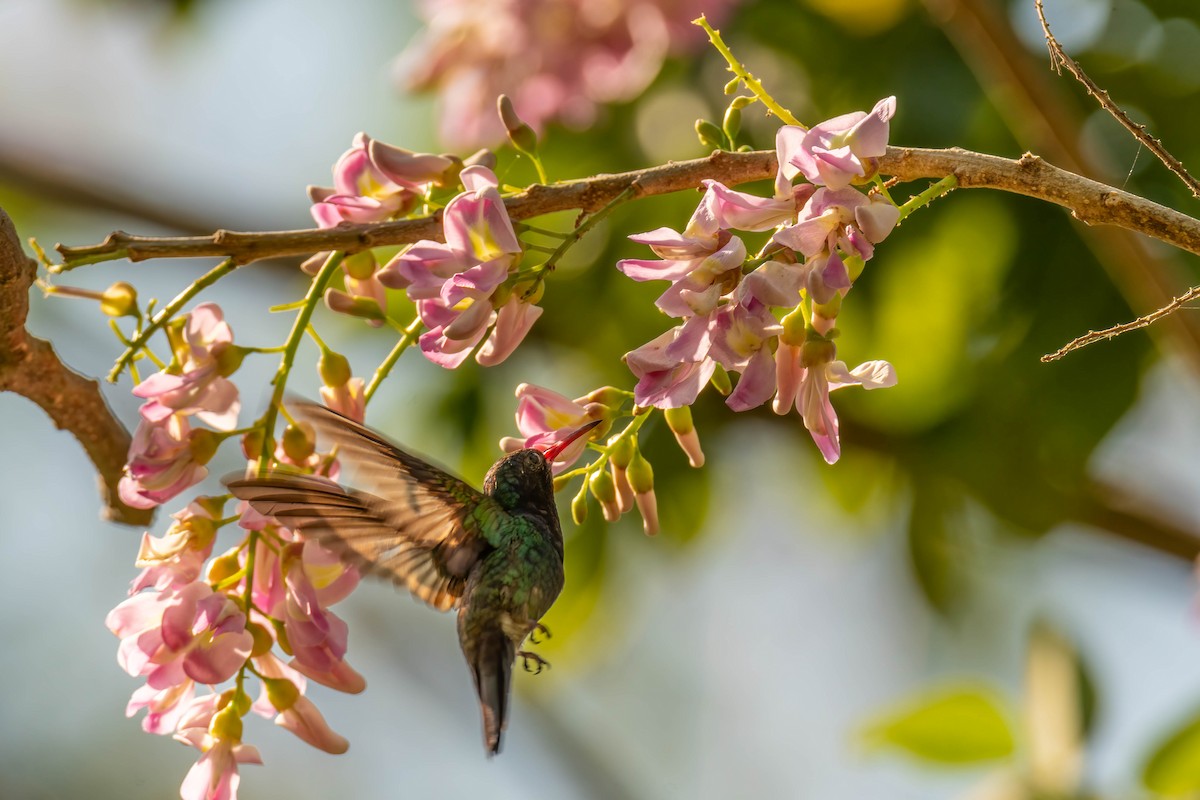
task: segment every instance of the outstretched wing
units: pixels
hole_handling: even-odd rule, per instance
[[[276,473],[264,477],[229,481],[227,486],[236,497],[247,500],[255,510],[316,539],[365,573],[387,577],[439,611],[454,608],[462,594],[471,567],[496,544],[487,538],[487,519],[496,519],[505,513],[491,498],[444,471],[396,447],[383,436],[324,407],[306,402],[294,404],[293,413],[314,425],[319,439],[337,446],[340,459],[353,469],[355,488],[346,489],[322,478]]]

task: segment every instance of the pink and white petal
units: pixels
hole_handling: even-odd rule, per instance
[[[886,153],[889,130],[889,121],[896,113],[896,97],[890,96],[877,102],[872,110],[850,128],[846,137],[855,153],[861,157],[880,157]]]
[[[349,745],[348,740],[333,731],[319,711],[309,698],[300,695],[292,707],[279,714],[275,720],[276,724],[288,730],[305,742],[316,748],[332,754],[341,754],[347,752]]]
[[[737,385],[726,401],[727,406],[736,412],[752,409],[764,404],[776,391],[776,375],[775,364],[768,349],[764,347],[753,356],[742,373]]]
[[[494,330],[477,355],[476,360],[481,366],[494,366],[504,361],[521,343],[533,325],[543,312],[541,307],[528,303],[521,302],[515,295],[498,311]]]
[[[898,382],[894,367],[888,362],[880,360],[874,360],[860,364],[852,370],[848,370],[846,364],[840,361],[831,362],[827,367],[826,372],[829,382],[830,391],[848,386],[859,385],[868,390],[893,387]]]
[[[690,274],[698,266],[698,261],[695,257],[684,260],[655,260],[625,259],[617,262],[616,268],[628,277],[636,281],[663,280],[676,281]]]
[[[856,223],[872,244],[882,242],[891,232],[899,220],[900,212],[897,207],[880,196],[875,196],[879,199],[874,199],[857,207],[854,211]]]

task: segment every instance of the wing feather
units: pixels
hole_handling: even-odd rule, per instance
[[[379,434],[324,407],[305,402],[294,404],[293,414],[313,424],[320,440],[338,447],[339,456],[354,475],[355,488],[345,488],[321,477],[276,473],[261,477],[226,481],[234,496],[248,501],[255,510],[320,542],[365,573],[387,578],[438,610],[454,608],[462,595],[470,569],[495,543],[488,540],[483,522],[494,515],[504,513],[491,498],[435,466],[397,447]]]

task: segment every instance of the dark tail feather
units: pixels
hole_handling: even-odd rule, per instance
[[[472,665],[472,671],[480,703],[486,749],[490,756],[499,753],[502,733],[506,726],[512,667],[516,651],[511,640],[499,630],[484,634],[479,640]]]

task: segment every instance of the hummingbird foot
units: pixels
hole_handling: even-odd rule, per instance
[[[546,626],[539,622],[535,624],[534,629],[530,631],[528,637],[531,643],[536,645],[542,642],[537,638],[537,634],[540,633],[544,635],[546,639],[552,638],[552,635],[550,631]]]
[[[515,654],[522,659],[524,668],[526,672],[532,672],[539,675],[544,668],[549,669],[552,665],[541,657],[534,653],[526,651],[520,651]],[[530,667],[531,660],[536,666],[536,670]]]

